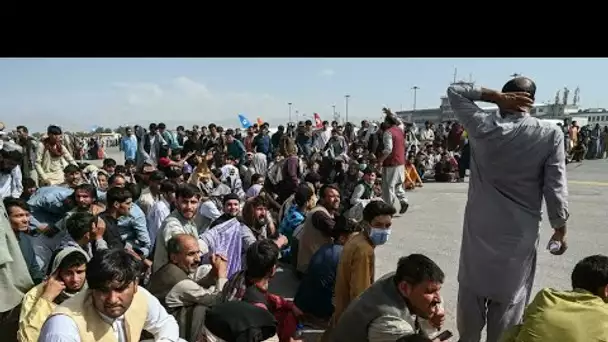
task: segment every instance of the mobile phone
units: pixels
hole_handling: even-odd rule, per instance
[[[452,337],[453,335],[451,331],[447,330],[444,331],[435,337],[441,341],[445,341]]]

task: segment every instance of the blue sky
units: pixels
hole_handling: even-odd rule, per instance
[[[58,124],[69,130],[84,130],[95,125],[114,127],[123,124],[165,122],[168,126],[217,123],[227,126],[238,126],[237,113],[243,113],[252,120],[259,116],[275,125],[288,120],[288,102],[293,102],[292,113],[294,120],[296,111],[309,117],[316,111],[324,119],[331,119],[332,105],[336,104],[336,111],[345,114],[344,94],[350,94],[349,119],[355,120],[380,118],[382,105],[386,105],[395,110],[413,108],[413,85],[420,87],[417,93],[417,108],[437,107],[457,67],[459,78],[469,79],[470,74],[479,85],[499,89],[512,73],[520,73],[535,80],[538,88],[537,102],[552,101],[556,92],[566,86],[573,92],[578,85],[581,89],[581,102],[584,107],[608,107],[608,100],[604,96],[605,81],[608,77],[608,59],[336,59],[317,59],[0,59],[0,110],[8,127],[25,124],[32,130],[43,130],[49,124]]]

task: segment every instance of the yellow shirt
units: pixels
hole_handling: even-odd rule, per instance
[[[19,324],[19,328],[17,336],[19,342],[37,342],[42,327],[47,318],[52,314],[56,306],[56,304],[41,297],[44,290],[44,283],[41,283],[26,293],[23,299],[20,313]]]
[[[320,342],[326,342],[331,341],[331,334],[339,319],[350,303],[373,284],[375,277],[375,261],[374,248],[366,233],[362,232],[351,237],[345,244],[341,254],[337,270],[334,294],[334,312],[331,318],[329,326],[321,337]]]
[[[517,326],[506,332],[501,341],[506,342],[544,342],[548,341],[571,342],[602,341],[608,341],[608,304],[601,298],[583,290],[567,291],[561,291],[545,288],[538,293],[532,303],[527,307],[522,324]]]
[[[371,286],[374,281],[375,263],[374,249],[369,239],[365,233],[360,233],[350,238],[346,243],[341,254],[336,276],[334,306],[335,306],[334,315],[336,322],[350,303]]]

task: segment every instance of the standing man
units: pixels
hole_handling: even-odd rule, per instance
[[[38,183],[38,176],[35,169],[37,150],[39,145],[37,140],[29,135],[29,129],[25,126],[17,126],[17,142],[23,149],[23,161],[21,167],[22,174],[24,178],[29,177],[33,179],[36,184]]]
[[[127,127],[125,130],[125,134],[122,138],[120,146],[124,154],[124,160],[131,160],[135,161],[137,153],[138,146],[138,142],[137,138],[133,133],[132,127]]]
[[[406,212],[409,206],[407,202],[406,195],[403,185],[405,178],[405,161],[406,143],[403,129],[398,126],[402,123],[389,109],[385,108],[383,110],[386,116],[384,121],[386,128],[383,132],[382,138],[383,148],[382,152],[378,155],[378,167],[382,169],[382,196],[384,201],[389,204],[394,205],[395,197],[400,203],[400,209],[399,213],[402,214]]]
[[[446,91],[452,107],[458,119],[467,131],[471,148],[471,172],[467,206],[465,213],[458,279],[459,283],[457,322],[461,342],[479,342],[482,328],[487,324],[487,342],[497,342],[505,330],[520,323],[532,289],[535,273],[540,224],[542,216],[542,198],[545,198],[550,223],[554,231],[551,241],[557,248],[550,251],[557,256],[563,254],[567,248],[565,237],[568,216],[567,191],[563,132],[556,125],[544,123],[528,114],[533,104],[536,88],[533,81],[523,76],[511,80],[503,86],[502,92],[465,85],[453,85]],[[488,115],[473,102],[482,101],[496,104],[500,110],[500,115]]]

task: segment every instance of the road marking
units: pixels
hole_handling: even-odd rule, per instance
[[[571,181],[567,181],[572,184],[583,185],[587,185],[604,186],[608,186],[608,182],[587,181],[570,180]]]

